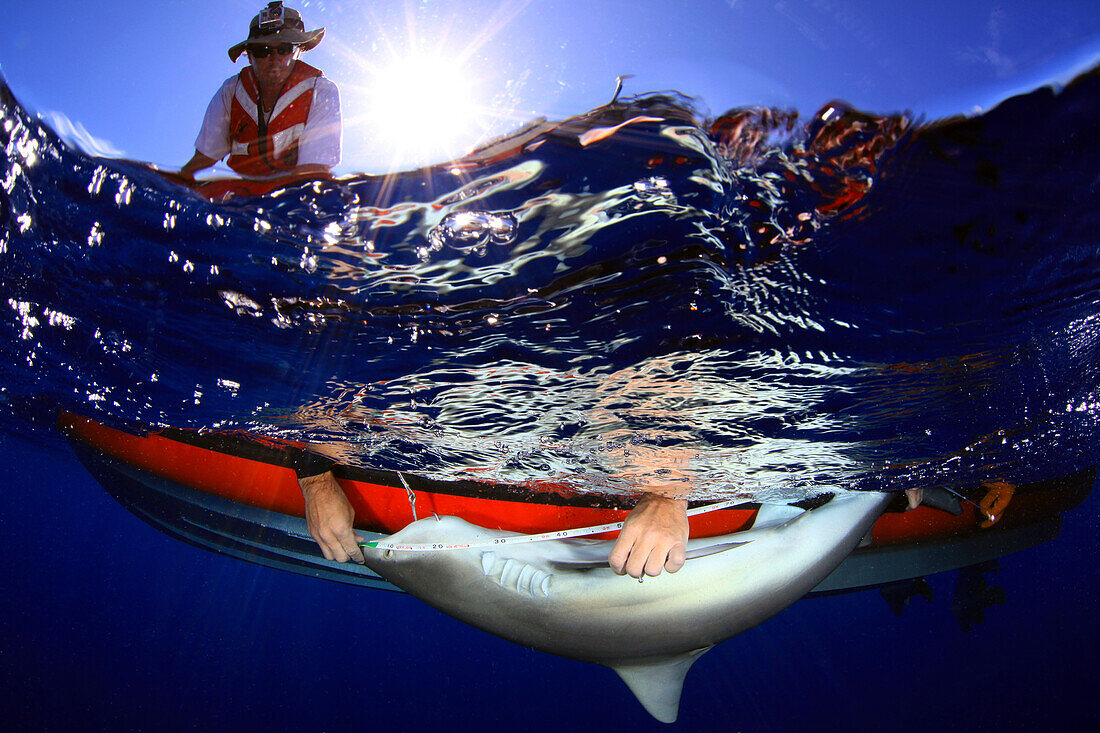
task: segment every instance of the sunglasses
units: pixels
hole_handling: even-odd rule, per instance
[[[276,52],[283,56],[291,54],[294,49],[294,45],[289,43],[283,43],[276,46],[263,45],[249,46],[248,50],[251,55],[256,58],[267,58],[271,53]]]

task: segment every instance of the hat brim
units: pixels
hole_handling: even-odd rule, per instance
[[[276,45],[284,43],[289,43],[293,44],[303,51],[308,51],[320,43],[325,33],[325,27],[310,31],[303,31],[296,29],[283,29],[272,33],[249,38],[229,48],[228,53],[231,60],[235,63],[239,56],[244,53],[249,45]]]

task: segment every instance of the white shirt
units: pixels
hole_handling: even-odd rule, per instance
[[[318,77],[314,89],[314,96],[304,129],[298,143],[298,165],[317,164],[331,167],[339,164],[341,156],[341,123],[339,94],[337,86],[330,80],[324,77]],[[195,146],[198,152],[214,160],[220,160],[230,153],[229,126],[231,105],[239,78],[236,74],[225,81],[208,106]]]

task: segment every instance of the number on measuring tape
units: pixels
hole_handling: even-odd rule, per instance
[[[518,535],[495,538],[478,542],[455,544],[432,544],[410,545],[398,544],[384,539],[363,543],[363,547],[389,550],[422,551],[461,550],[512,544],[519,544],[577,537],[619,530],[623,527],[623,522],[566,530],[552,531],[534,535]],[[714,504],[698,507],[687,512],[688,517],[734,506],[742,502],[742,500],[727,500]]]

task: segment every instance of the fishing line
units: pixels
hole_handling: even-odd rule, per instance
[[[970,504],[976,508],[980,514],[984,516],[991,521],[996,521],[996,516],[991,513],[979,504],[946,486],[941,487],[959,499]]]
[[[412,512],[413,522],[417,521],[416,500],[416,495],[409,486],[402,473],[398,472],[397,474],[403,487],[405,488]]]
[[[386,550],[396,550],[416,552],[459,550],[522,544],[551,540],[566,539],[620,530],[625,522],[619,522],[565,530],[553,531],[532,535],[518,535],[496,538],[488,540],[464,543],[438,543],[410,544],[394,542],[386,538],[359,543],[361,547]],[[744,503],[744,499],[732,499],[687,510],[687,516],[693,516],[727,508]]]

